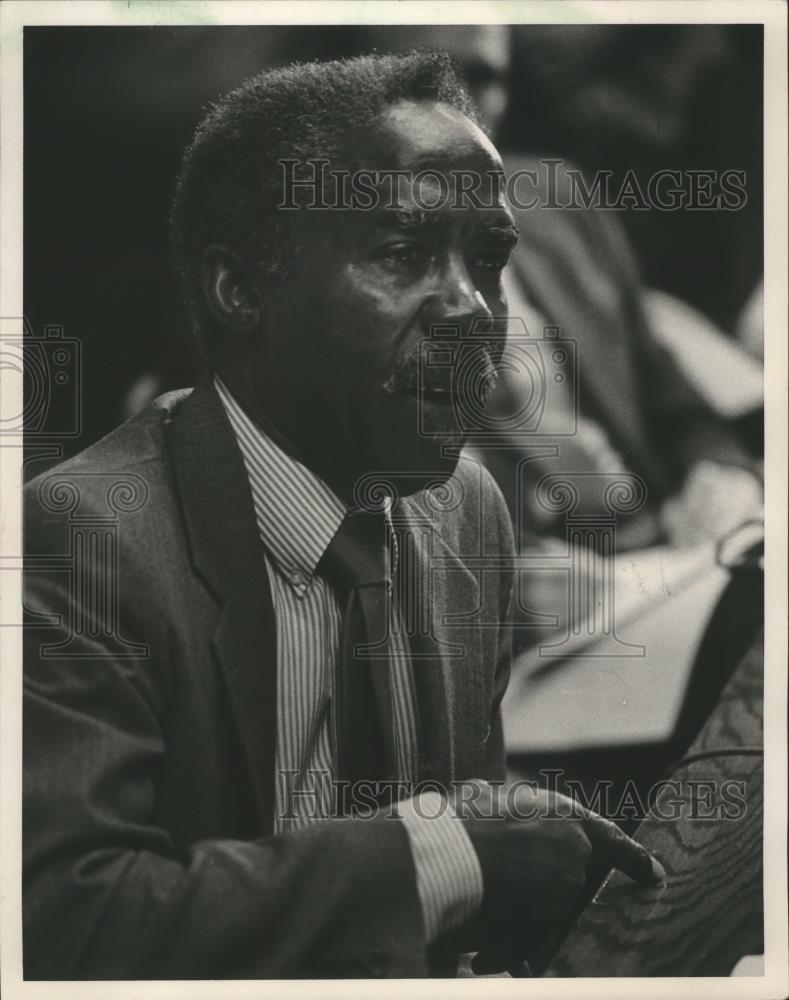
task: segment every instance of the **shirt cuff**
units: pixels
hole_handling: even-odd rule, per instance
[[[397,802],[397,810],[406,827],[416,871],[416,878],[428,944],[440,934],[457,926],[473,916],[482,902],[483,884],[481,868],[468,834],[445,798],[435,791],[426,791],[413,798]]]

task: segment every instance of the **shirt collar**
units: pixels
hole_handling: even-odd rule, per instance
[[[264,546],[274,562],[297,593],[303,593],[311,581],[321,558],[344,518],[347,508],[340,498],[317,476],[276,444],[246,413],[219,377],[215,374],[214,383],[237,439],[249,478],[258,530]]]

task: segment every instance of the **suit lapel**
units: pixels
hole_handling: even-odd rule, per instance
[[[226,683],[262,828],[270,833],[273,828],[275,754],[276,750],[277,663],[276,626],[269,582],[244,463],[231,428],[210,377],[206,375],[176,413],[169,428],[169,442],[195,568],[217,600],[220,612],[212,644]]]
[[[401,540],[401,561],[398,573],[401,589],[398,596],[401,610],[405,609],[406,627],[412,660],[420,727],[419,779],[445,782],[478,774],[482,764],[482,744],[474,738],[485,715],[479,628],[459,625],[452,614],[472,613],[478,607],[479,591],[477,580],[442,537],[434,520],[417,501],[409,497],[399,505],[394,523]]]

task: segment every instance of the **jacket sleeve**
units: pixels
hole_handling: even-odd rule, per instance
[[[165,749],[163,730],[166,714],[162,675],[149,658],[127,658],[112,635],[91,635],[90,623],[65,652],[42,648],[65,638],[65,629],[51,624],[67,620],[68,584],[33,571],[28,581],[26,608],[48,617],[48,628],[32,622],[25,634],[24,698],[23,881],[24,973],[27,979],[244,978],[427,975],[424,933],[408,836],[402,822],[380,817],[370,820],[325,820],[294,832],[252,840],[204,840],[178,852],[169,833],[156,821],[157,777]]]

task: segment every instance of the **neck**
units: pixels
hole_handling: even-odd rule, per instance
[[[341,462],[335,462],[336,456],[327,449],[313,449],[322,452],[324,461],[312,454],[312,449],[301,447],[297,441],[298,433],[293,433],[282,421],[272,417],[264,406],[259,393],[254,375],[254,367],[246,357],[224,361],[213,369],[249,417],[278,447],[316,474],[349,506],[354,505],[354,488],[359,475]]]

